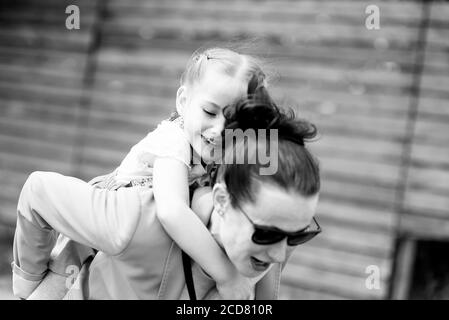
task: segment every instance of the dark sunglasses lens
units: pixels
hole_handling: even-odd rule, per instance
[[[274,231],[268,230],[258,229],[257,228],[253,234],[252,239],[256,244],[266,245],[275,243],[281,241],[285,236],[284,234]]]
[[[288,237],[287,244],[291,246],[294,246],[302,244],[310,240],[316,236],[318,234],[314,232],[311,232],[309,233],[300,234],[296,236],[292,236]]]

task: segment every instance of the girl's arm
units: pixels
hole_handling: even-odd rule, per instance
[[[213,208],[212,187],[199,187],[194,191],[192,199],[191,208],[194,213],[199,217],[204,225],[208,224]]]
[[[157,158],[154,163],[153,170],[153,189],[157,208],[156,212],[161,223],[166,231],[175,242],[215,280],[222,296],[226,299],[246,299],[251,298],[251,291],[250,286],[243,277],[239,275],[237,271],[224,252],[218,245],[206,227],[195,213],[189,208],[188,174],[187,167],[179,161],[169,158]]]

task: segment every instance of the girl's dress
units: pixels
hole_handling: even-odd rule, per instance
[[[201,165],[192,165],[192,148],[183,130],[182,118],[178,117],[172,120],[165,120],[161,122],[155,130],[150,133],[133,147],[121,163],[119,167],[110,174],[94,178],[90,183],[95,186],[111,190],[116,190],[122,187],[144,186],[148,187],[152,187],[152,173],[154,161],[156,157],[167,157],[175,159],[185,164],[188,168],[188,176],[189,186],[195,182],[206,183],[206,169]]]

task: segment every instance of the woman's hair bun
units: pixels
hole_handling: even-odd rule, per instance
[[[316,126],[305,120],[297,119],[294,112],[291,108],[285,110],[278,107],[268,93],[267,89],[262,85],[258,85],[252,92],[248,94],[248,97],[240,100],[236,103],[224,109],[225,123],[225,129],[240,129],[244,131],[250,129],[256,130],[259,129],[274,129],[278,130],[278,138],[291,141],[300,145],[304,146],[304,141],[308,141],[312,139],[316,136],[317,132]],[[250,89],[251,81],[248,87]]]

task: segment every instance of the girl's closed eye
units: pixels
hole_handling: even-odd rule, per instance
[[[216,116],[216,113],[208,111],[207,109],[203,109],[204,112],[208,115],[212,117]]]

